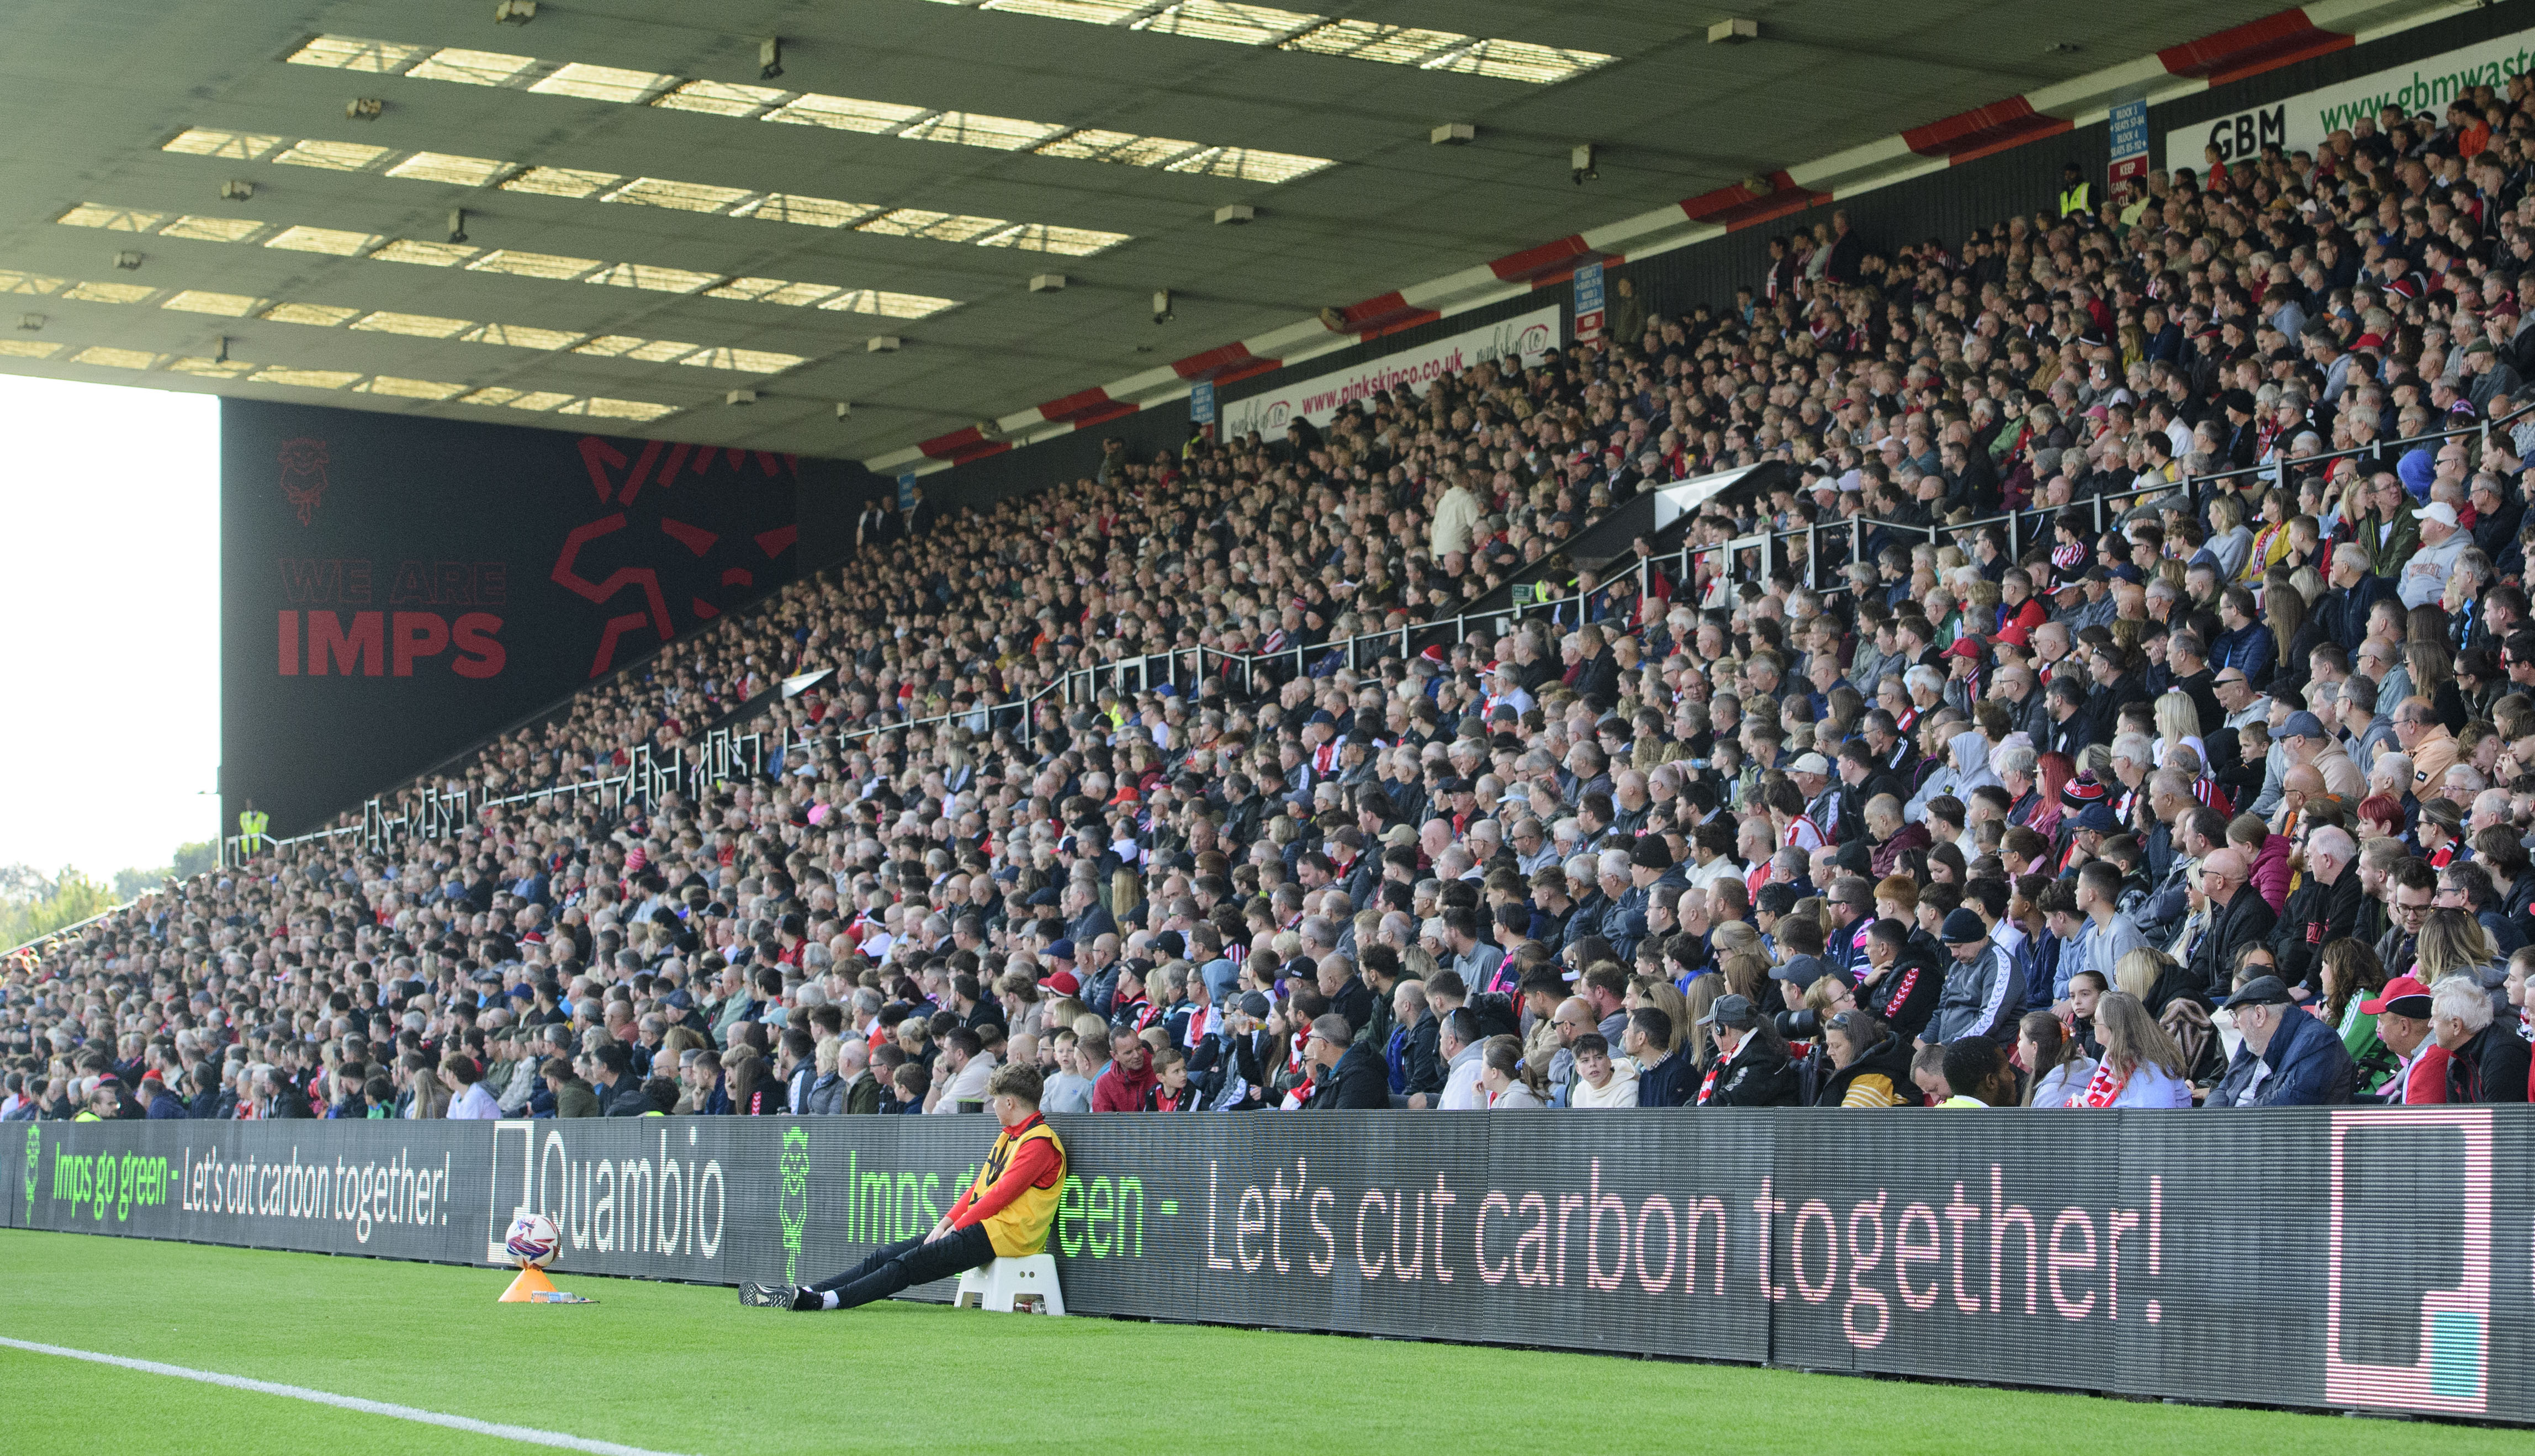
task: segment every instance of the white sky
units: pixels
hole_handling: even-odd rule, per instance
[[[0,864],[27,863],[49,875],[67,863],[103,881],[122,869],[163,867],[180,843],[216,837],[218,816],[218,491],[217,400],[211,396],[0,375],[0,530],[9,547],[0,576],[0,653],[9,694],[0,718]]]

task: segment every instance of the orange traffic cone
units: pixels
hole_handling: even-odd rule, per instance
[[[497,1303],[530,1303],[535,1295],[555,1293],[555,1289],[543,1269],[532,1265],[525,1265]]]

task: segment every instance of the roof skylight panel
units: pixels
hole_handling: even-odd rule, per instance
[[[515,325],[485,324],[462,335],[462,341],[485,343],[543,350],[554,350],[569,347],[584,336],[578,333]]]
[[[328,254],[336,256],[358,256],[368,253],[385,240],[379,235],[299,225],[286,228],[263,244],[267,248]]]
[[[271,160],[277,163],[341,171],[367,170],[391,153],[388,148],[362,144],[304,139],[296,142]]]
[[[1258,46],[1273,44],[1284,49],[1538,85],[1552,85],[1617,60],[1616,55],[1355,19],[1341,19],[1223,0],[948,0],[936,1],[965,8],[1114,27],[1198,39]]]
[[[181,291],[160,304],[161,309],[232,317],[243,317],[256,311],[264,301],[253,296],[190,289]]]
[[[1201,148],[1200,144],[1108,131],[1079,131],[1059,123],[708,80],[683,80],[675,75],[469,49],[409,46],[347,37],[322,36],[288,59],[296,63],[379,71],[414,79],[524,89],[530,91],[702,113],[1061,157],[1157,166]],[[1328,25],[1320,16],[1223,0],[991,0],[985,8],[1261,44]],[[340,168],[369,166],[377,159],[352,144],[300,143],[285,159]],[[185,149],[278,144],[280,139],[198,130],[184,134]],[[489,162],[464,158],[448,176],[401,166],[392,174],[481,185]],[[576,197],[588,195],[567,178],[526,182],[514,177],[505,188]],[[1257,172],[1246,180],[1279,180]]]
[[[315,327],[336,327],[358,315],[360,311],[352,308],[294,302],[281,302],[275,305],[259,316],[264,320]]]
[[[762,117],[765,122],[809,125],[867,134],[889,134],[929,113],[929,108],[812,93],[805,93]]]
[[[1319,23],[1323,17],[1263,6],[1229,3],[1224,0],[1180,0],[1152,14],[1128,22],[1128,29],[1241,44],[1263,45]]]
[[[1131,239],[1128,234],[1042,224],[1020,224],[977,240],[979,246],[1000,247],[1077,257],[1092,255]]]
[[[143,233],[155,231],[170,215],[164,212],[128,209],[84,203],[67,212],[55,221],[60,224],[108,230]]]
[[[646,177],[634,180],[601,195],[601,201],[654,207],[705,213],[723,212],[755,195],[751,190]]]
[[[443,81],[479,86],[506,86],[534,73],[541,64],[533,57],[459,48],[441,48],[402,74],[411,79]]]
[[[677,87],[680,78],[670,74],[652,73],[575,62],[565,64],[527,88],[531,91],[626,104],[639,103]]]
[[[151,285],[100,281],[81,281],[57,295],[63,300],[116,304],[138,303],[158,290]]]
[[[219,379],[238,379],[251,373],[261,366],[247,361],[227,360],[207,356],[185,356],[171,359],[165,367],[170,372]]]
[[[263,230],[267,224],[255,220],[231,217],[218,217],[188,214],[177,218],[159,229],[159,235],[197,240],[231,243],[245,241]]]
[[[614,186],[623,180],[622,175],[607,172],[544,166],[531,166],[500,184],[500,190],[577,199],[587,198]]]
[[[1097,129],[1079,129],[1058,136],[1030,150],[1037,155],[1148,167],[1157,166],[1183,154],[1201,150],[1199,143]]]
[[[422,180],[464,186],[479,186],[491,181],[513,167],[513,163],[503,160],[429,152],[416,152],[386,170],[386,175],[402,179]]]
[[[575,346],[573,352],[598,357],[623,358],[649,363],[668,362],[697,351],[698,345],[674,340],[649,340],[637,336],[612,334],[593,337]]]
[[[1099,25],[1115,25],[1156,9],[1156,0],[982,0],[972,8],[985,10]],[[966,0],[944,0],[944,3],[963,4]]]
[[[700,349],[679,361],[682,367],[703,367],[757,374],[775,374],[807,362],[806,357],[779,352],[723,347]]]
[[[887,210],[878,205],[778,193],[766,195],[733,208],[729,215],[822,227],[843,226]]]
[[[707,291],[706,296],[717,298],[773,303],[788,306],[807,306],[839,291],[835,285],[792,281],[768,277],[744,276],[733,278]]]
[[[1172,161],[1165,167],[1166,171],[1274,183],[1289,181],[1332,165],[1331,159],[1242,148],[1212,147]]]
[[[899,319],[919,319],[957,306],[957,300],[880,290],[853,289],[841,292],[818,304],[822,310],[861,313]]]
[[[1052,124],[968,112],[945,111],[932,114],[897,131],[897,135],[904,138],[1008,151],[1029,149],[1065,131],[1063,127]]]
[[[389,396],[434,400],[446,400],[466,393],[469,387],[460,384],[378,375],[372,377],[357,387],[354,392]]]
[[[262,242],[270,248],[492,273],[556,281],[576,280],[653,291],[843,310],[914,319],[957,306],[958,300],[759,276],[740,277],[648,264],[623,263],[512,250],[496,250],[291,224]],[[903,208],[867,216],[860,226],[872,232],[1082,256],[1125,241],[1126,235]],[[228,241],[239,241],[273,224],[241,219],[178,219],[205,222],[212,230],[190,233],[166,222],[166,214],[84,203],[56,219],[60,224]],[[281,305],[262,317],[333,327],[354,316],[356,310],[327,311],[308,306]],[[0,292],[62,287],[63,279],[0,272]],[[785,212],[794,204],[819,204],[841,212],[859,206],[813,199],[782,199]],[[135,298],[156,291],[141,285],[113,285],[137,290]]]
[[[163,152],[247,160],[259,159],[283,141],[282,137],[207,128],[191,128],[161,147]]]
[[[251,382],[329,390],[342,389],[362,377],[359,371],[309,370],[277,365],[268,367],[251,377]]]
[[[339,35],[326,34],[316,37],[286,59],[287,63],[366,73],[402,75],[430,53],[433,47]]]
[[[795,93],[778,89],[694,79],[652,99],[649,104],[659,109],[692,111],[738,119],[751,119],[783,103]]]
[[[143,370],[150,369],[159,356],[149,352],[100,345],[86,348],[67,362],[122,369]]]
[[[620,263],[604,266],[582,280],[589,283],[683,294],[696,292],[719,281],[723,275],[642,264]]]
[[[379,332],[417,337],[446,338],[473,328],[473,321],[460,319],[390,312],[374,312],[354,321],[350,327],[354,332]]]
[[[495,250],[465,265],[469,271],[509,274],[552,280],[567,280],[576,278],[605,266],[600,261],[513,250]]]
[[[1282,41],[1282,48],[1395,65],[1417,65],[1438,54],[1470,44],[1475,38],[1461,33],[1355,20],[1330,20]]]
[[[1553,84],[1607,64],[1618,57],[1590,51],[1565,49],[1504,39],[1479,39],[1463,49],[1418,63],[1424,69],[1543,85]]]
[[[464,245],[406,239],[392,240],[368,256],[374,260],[433,267],[447,267],[463,263],[478,254],[483,250]]]
[[[624,419],[646,422],[678,412],[678,407],[654,402],[591,396],[576,403],[580,406],[566,405],[559,413],[585,413],[592,417]]]
[[[897,209],[856,224],[854,230],[885,235],[917,237],[956,242],[968,242],[1008,226],[1008,220],[950,213],[918,209]]]

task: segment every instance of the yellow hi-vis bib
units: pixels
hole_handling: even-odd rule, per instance
[[[1017,1136],[1008,1131],[1000,1134],[969,1192],[972,1198],[981,1197],[1004,1174],[1015,1152],[1025,1142],[1043,1139],[1054,1150],[1057,1162],[1054,1180],[1045,1187],[1033,1185],[1022,1188],[1013,1200],[983,1221],[992,1249],[999,1258],[1034,1255],[1043,1250],[1056,1212],[1068,1163],[1063,1145],[1052,1128],[1039,1121]]]

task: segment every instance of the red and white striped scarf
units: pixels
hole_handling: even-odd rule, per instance
[[[2092,1109],[2106,1109],[2112,1107],[2126,1086],[2129,1075],[2114,1076],[2109,1061],[2098,1064],[2076,1106]]]

